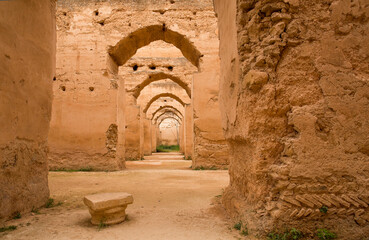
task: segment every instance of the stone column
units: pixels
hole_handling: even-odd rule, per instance
[[[146,115],[143,111],[143,109],[140,105],[140,118],[139,123],[140,127],[139,136],[140,141],[139,142],[139,155],[141,160],[144,156],[144,134],[145,116]]]
[[[157,135],[157,131],[156,127],[157,128],[156,124],[152,124],[151,122],[151,133],[152,143],[151,150],[152,152],[156,152],[157,142],[157,138],[156,133]]]
[[[160,126],[158,125],[156,125],[156,137],[157,141],[156,139],[157,145],[161,145],[161,137]]]
[[[193,155],[193,114],[192,105],[188,104],[186,104],[184,108],[184,116],[182,124],[183,124],[184,128],[184,132],[185,136],[184,135],[185,141],[185,149],[184,151],[186,160],[187,159],[191,159]]]
[[[116,153],[116,157],[117,163],[120,169],[126,168],[125,167],[125,128],[126,124],[125,120],[125,106],[126,104],[124,80],[124,79],[118,77],[118,84],[117,105],[117,136]]]
[[[202,58],[201,72],[194,75],[192,86],[193,88],[193,114],[194,124],[194,146],[193,167],[196,168],[201,166],[207,168],[211,167],[222,168],[226,168],[228,165],[228,149],[223,132],[221,122],[221,117],[218,100],[219,86],[220,64],[219,57],[215,55]]]
[[[128,160],[141,159],[140,150],[140,107],[136,105],[135,98],[130,94],[126,92],[126,97],[125,120],[126,124],[125,131],[125,159]]]
[[[15,1],[1,1],[0,6],[0,76],[0,182],[0,222],[7,219],[16,212],[24,213],[43,206],[49,197],[48,178],[48,146],[47,139],[51,114],[52,94],[52,84],[55,73],[55,1],[45,0],[19,0]]]
[[[146,118],[144,120],[144,155],[151,155],[152,153],[152,144],[151,127],[151,120]]]
[[[180,152],[183,153],[184,153],[185,149],[185,145],[184,130],[184,123],[182,120],[182,124],[179,125],[179,136]]]

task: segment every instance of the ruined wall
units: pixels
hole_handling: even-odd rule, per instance
[[[144,155],[151,155],[152,151],[151,152],[152,147],[152,143],[151,128],[151,120],[149,119],[144,119]]]
[[[177,120],[170,119],[166,119],[159,125],[160,133],[160,140],[158,144],[159,145],[168,145],[166,146],[173,145],[178,145],[179,143],[180,136],[179,135],[179,127],[177,122],[175,121]]]
[[[220,64],[218,55],[211,55],[203,58],[202,67],[202,71],[194,75],[194,79],[192,87],[193,97],[192,101],[193,109],[193,159],[192,168],[197,168],[201,167],[208,168],[219,168],[221,169],[228,168],[229,160],[228,146],[225,140],[222,128],[218,97],[219,93]],[[220,48],[218,42],[213,42],[213,48],[216,49]]]
[[[45,204],[49,196],[48,181],[47,152],[47,137],[51,112],[52,92],[52,81],[55,69],[55,2],[48,0],[20,0],[16,1],[0,1],[0,71],[1,75],[0,86],[0,192],[0,222],[20,212],[21,213],[37,208]]]
[[[221,101],[225,133],[231,149],[230,184],[224,195],[223,202],[230,213],[247,223],[252,232],[265,233],[290,227],[300,229],[308,235],[314,234],[318,228],[326,228],[337,233],[340,239],[361,239],[369,235],[369,188],[368,183],[369,171],[368,140],[369,126],[368,122],[369,58],[369,6],[367,1],[347,1],[343,0],[315,1],[288,0],[284,1],[257,1],[247,0],[231,1],[227,7],[222,1],[216,0],[215,4],[219,18],[222,68],[221,87]]]
[[[151,143],[152,143],[151,146],[151,152],[156,152],[157,142],[157,128],[158,128],[156,124],[151,124],[151,138],[152,136]]]
[[[137,145],[138,132],[142,133],[140,124],[136,125],[132,122],[137,118],[137,106],[131,98],[135,87],[151,75],[157,73],[166,73],[180,78],[191,90],[194,73],[199,71],[210,72],[220,70],[218,65],[201,65],[201,54],[207,59],[218,57],[217,23],[211,1],[183,0],[172,1],[164,0],[154,1],[150,0],[138,1],[91,1],[59,0],[57,8],[57,72],[54,84],[55,99],[49,138],[50,144],[50,167],[55,168],[77,168],[91,167],[97,169],[119,169],[123,164],[117,157],[129,159],[141,157],[142,143]],[[164,32],[175,32],[170,40],[174,41],[174,45],[159,40],[141,48],[132,56],[127,53],[134,51],[137,42],[122,52],[116,44],[134,31],[157,24]],[[124,150],[118,149],[114,152],[109,152],[106,133],[112,123],[117,125],[118,136],[125,137],[125,142],[118,138],[117,143],[124,142]],[[106,59],[119,65],[119,78],[112,78]],[[184,48],[181,41],[194,45],[198,49],[192,53],[192,48],[179,50],[175,46]],[[127,90],[126,99],[119,99],[121,88]],[[208,79],[204,77],[202,81],[208,81],[213,86],[217,86],[217,80]],[[217,92],[213,92],[208,96],[202,98],[217,96]],[[134,39],[140,41],[141,35],[137,34]],[[118,120],[124,115],[125,123]],[[121,64],[119,59],[128,60]],[[217,110],[217,104],[210,104]],[[201,137],[209,134],[205,133],[198,136]],[[221,134],[221,128],[217,131]]]
[[[184,133],[184,137],[185,147],[184,151],[185,159],[189,159],[188,160],[193,158],[193,133],[194,135],[193,128],[193,113],[192,115],[193,110],[191,105],[185,105],[185,107],[183,116]]]

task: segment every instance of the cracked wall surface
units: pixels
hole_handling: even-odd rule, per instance
[[[1,75],[0,86],[0,204],[0,223],[16,215],[36,209],[45,204],[49,197],[47,156],[48,151],[47,140],[51,115],[52,87],[52,81],[55,70],[55,2],[48,0],[21,0],[17,1],[0,1],[0,71]]]
[[[111,124],[116,124],[121,132],[118,136],[124,137],[124,149],[117,149],[116,154],[128,160],[142,158],[142,140],[140,142],[141,124],[135,122],[140,116],[140,109],[135,98],[139,96],[143,88],[155,83],[153,80],[171,79],[179,84],[190,95],[193,84],[193,73],[219,71],[218,56],[218,42],[217,21],[211,1],[180,0],[171,2],[166,0],[154,1],[87,1],[59,0],[57,4],[57,71],[54,83],[54,104],[49,138],[50,146],[50,169],[69,168],[75,169],[87,167],[112,170],[121,168],[122,162],[108,152],[105,142],[105,133]],[[208,82],[212,91],[204,91],[208,96],[201,96],[200,101],[213,98],[210,105],[204,106],[201,110],[211,110],[211,117],[203,120],[204,122],[215,121],[214,129],[207,128],[205,124],[198,125],[202,133],[200,140],[204,135],[208,138],[223,136],[220,122],[220,115],[216,96],[218,89],[218,75],[214,74],[199,80]],[[198,141],[199,144],[205,143],[199,150],[210,153],[215,148],[207,149],[206,141]],[[203,59],[215,58],[213,65],[204,63]],[[224,154],[219,156],[225,163],[228,157]],[[199,94],[206,85],[199,84]],[[124,118],[125,123],[116,121],[120,118]],[[199,154],[206,160],[207,154]],[[156,106],[160,107],[160,103],[152,103]],[[112,71],[117,75],[112,78]],[[119,114],[117,108],[123,109]],[[223,137],[223,146],[226,146]]]
[[[219,21],[221,45],[220,50],[222,72],[220,97],[225,134],[231,149],[230,173],[231,181],[223,199],[225,206],[234,217],[243,219],[254,232],[265,233],[285,227],[295,227],[312,234],[319,228],[327,228],[338,233],[341,239],[360,239],[369,235],[369,187],[368,182],[369,172],[368,139],[369,127],[368,116],[369,100],[368,95],[369,63],[369,3],[365,1],[332,0],[328,1],[267,1],[237,0],[226,6],[220,1],[215,1]],[[328,208],[327,214],[320,211],[322,205]]]

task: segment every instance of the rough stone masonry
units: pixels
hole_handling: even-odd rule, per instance
[[[369,235],[369,137],[369,83],[369,2],[364,0],[330,0],[326,1],[272,0],[255,1],[251,0],[225,1],[216,0],[215,5],[219,20],[221,68],[221,85],[220,90],[221,108],[226,138],[230,146],[230,185],[225,192],[223,202],[227,209],[235,218],[242,219],[254,232],[267,233],[277,229],[295,227],[311,233],[320,228],[327,228],[337,232],[342,239],[361,239]],[[328,212],[321,211],[323,206]]]

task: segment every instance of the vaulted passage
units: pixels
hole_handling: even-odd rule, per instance
[[[171,30],[167,28],[165,24],[161,25],[154,25],[145,27],[137,30],[131,33],[126,37],[120,41],[113,47],[109,49],[109,53],[112,58],[117,62],[119,66],[123,65],[134,55],[135,55],[138,49],[148,45],[152,42],[160,40],[164,41],[173,45],[180,49],[184,57],[185,57],[195,66],[199,68],[200,66],[200,59],[202,56],[200,52],[196,48],[185,36],[177,32]]]
[[[179,78],[170,74],[159,72],[160,73],[150,74],[148,78],[131,90],[129,90],[129,92],[133,92],[133,96],[137,98],[138,98],[142,90],[148,85],[153,82],[162,80],[167,79],[171,80],[176,83],[184,89],[190,98],[191,98],[191,91],[187,83],[184,82]]]
[[[367,0],[327,0],[323,1],[275,0],[119,0],[24,0],[0,1],[0,239],[11,239],[219,239],[308,240],[317,239],[368,240],[369,226],[369,5]]]
[[[152,98],[146,105],[143,111],[145,114],[147,111],[153,103],[154,102],[161,98],[168,97],[172,99],[173,99],[178,102],[183,106],[186,104],[177,96],[173,94],[169,93],[161,93],[157,95]]]

